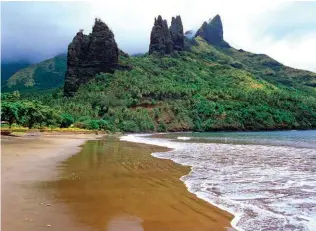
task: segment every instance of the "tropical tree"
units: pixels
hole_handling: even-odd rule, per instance
[[[69,114],[65,113],[61,115],[62,120],[61,121],[60,127],[62,128],[66,128],[71,126],[74,122],[74,118]]]
[[[10,129],[12,125],[12,124],[19,121],[19,109],[20,111],[19,103],[11,102],[2,102],[1,109],[1,121],[7,121],[9,124]]]

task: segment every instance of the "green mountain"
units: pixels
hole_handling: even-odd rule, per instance
[[[37,64],[34,64],[19,70],[9,77],[2,87],[2,91],[12,91],[16,90],[23,91],[34,91],[51,89],[59,87],[63,85],[66,68],[66,54],[61,54],[51,59],[45,60]]]
[[[2,85],[5,84],[8,79],[15,73],[21,69],[26,67],[30,65],[31,64],[25,61],[21,61],[19,62],[15,62],[5,63],[1,62],[1,81]]]
[[[117,71],[113,74],[99,74],[87,84],[81,86],[75,96],[70,98],[64,97],[61,88],[52,94],[34,94],[24,95],[25,99],[39,100],[58,111],[71,115],[76,122],[74,126],[89,128],[99,128],[101,121],[107,130],[117,130],[129,132],[150,131],[183,131],[187,130],[200,131],[230,130],[300,129],[316,128],[316,88],[286,76],[274,77],[270,79],[270,75],[261,75],[266,69],[261,69],[261,65],[253,64],[248,60],[242,64],[242,59],[238,56],[229,55],[229,53],[209,44],[198,36],[189,51],[175,52],[168,56],[150,55],[145,55],[137,57],[120,57],[120,63],[133,66],[132,71]],[[299,73],[299,76],[307,73],[313,77],[314,73],[289,68],[282,65],[282,74],[287,70]],[[284,80],[290,79],[300,87],[294,88]]]
[[[149,54],[129,56],[118,50],[113,34],[105,23],[97,18],[91,35],[84,35],[82,31],[78,32],[69,46],[68,55],[68,86],[72,93],[72,97],[66,97],[63,85],[66,66],[66,56],[59,56],[19,71],[8,80],[7,87],[14,89],[29,90],[29,92],[2,94],[2,99],[6,103],[2,104],[3,118],[11,123],[15,122],[28,127],[56,126],[63,127],[73,126],[80,128],[109,130],[113,131],[136,132],[245,130],[296,129],[307,129],[316,128],[316,74],[311,72],[288,67],[267,56],[234,49],[224,40],[221,19],[217,14],[212,20],[203,23],[193,39],[184,38],[181,17],[173,18],[170,28],[160,15],[156,20],[152,29]],[[58,88],[50,91],[37,91],[54,88]],[[70,88],[75,84],[76,88]]]
[[[196,37],[195,40],[199,43],[199,47],[193,47],[194,50],[203,51],[205,58],[216,61],[222,64],[228,64],[234,67],[239,69],[243,69],[254,74],[257,78],[261,78],[272,83],[285,85],[290,87],[303,88],[311,90],[314,90],[316,86],[316,73],[311,72],[309,71],[292,68],[284,65],[264,54],[256,54],[245,51],[241,49],[239,50],[231,47],[227,48],[228,47],[213,46],[209,44],[200,37]]]
[[[264,54],[256,54],[252,53],[242,50],[243,49],[238,50],[234,48],[220,48],[220,51],[228,55],[244,65],[247,70],[271,82],[284,84],[290,86],[297,87],[301,85],[305,86],[316,87],[316,73],[311,72],[292,68],[284,65]]]

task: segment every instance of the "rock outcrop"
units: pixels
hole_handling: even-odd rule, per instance
[[[170,33],[168,28],[167,21],[162,19],[162,18],[159,14],[158,18],[155,18],[154,26],[153,27],[151,33],[150,39],[149,54],[156,52],[163,55],[166,54],[170,54],[172,50],[172,42]]]
[[[154,25],[152,29],[150,38],[149,55],[155,52],[163,55],[172,53],[172,51],[184,51],[184,39],[185,39],[183,31],[183,26],[182,21],[180,16],[172,17],[172,21],[169,29],[166,19],[164,21],[160,15],[155,19]]]
[[[171,25],[170,28],[169,28],[172,41],[172,46],[173,50],[179,51],[183,51],[184,49],[184,35],[182,21],[180,16],[176,16],[176,18],[174,17],[172,17]]]
[[[96,19],[92,32],[88,35],[84,35],[82,30],[77,33],[68,47],[67,62],[67,70],[65,79],[64,92],[65,96],[73,96],[78,89],[80,85],[85,84],[97,74],[101,72],[108,73],[113,73],[117,69],[125,68],[118,64],[119,50],[115,40],[113,33],[106,24],[99,19]]]
[[[230,47],[230,46],[223,38],[223,28],[221,19],[219,15],[216,15],[213,19],[208,22],[210,23],[204,22],[200,28],[197,32],[195,36],[195,37],[199,36],[206,40],[208,43],[216,46],[225,47]]]

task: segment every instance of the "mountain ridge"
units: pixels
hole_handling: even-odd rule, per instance
[[[293,87],[298,87],[302,86],[307,87],[316,87],[316,73],[310,71],[289,67],[264,54],[258,54],[249,52],[242,49],[237,50],[229,45],[224,39],[224,31],[220,15],[217,15],[208,21],[203,23],[199,30],[196,31],[194,36],[193,34],[188,37],[183,32],[181,19],[180,15],[173,19],[170,28],[180,28],[179,31],[174,33],[173,37],[179,38],[184,37],[184,45],[181,49],[190,50],[195,43],[196,46],[199,37],[206,41],[210,45],[214,46],[217,51],[222,53],[227,56],[224,60],[219,60],[222,62],[236,60],[232,65],[241,68],[245,68],[267,80]],[[25,90],[32,91],[32,88],[37,89],[43,89],[43,84],[35,83],[34,77],[30,76],[36,66],[48,60],[45,60],[37,64],[30,66],[25,69],[23,68],[13,75],[6,81],[2,82],[2,90],[7,91],[11,91],[18,90],[23,91]],[[61,69],[60,74],[57,78],[58,83],[52,84],[44,84],[44,89],[50,89],[58,87],[64,83],[63,79],[58,77],[64,73]],[[167,23],[160,17],[160,21],[158,17],[156,22]],[[40,77],[36,79],[39,82],[46,82],[44,81],[40,81]],[[172,36],[170,35],[170,42],[174,43],[171,39]],[[168,30],[168,26],[166,24],[166,30]],[[182,43],[180,38],[180,43]]]
[[[1,85],[4,85],[9,78],[15,73],[21,69],[22,69],[32,64],[27,61],[23,61],[9,62],[5,62],[1,61]]]
[[[52,58],[44,60],[40,63],[32,64],[23,68],[19,70],[9,77],[5,84],[2,85],[2,91],[8,92],[9,91],[13,91],[17,90],[22,91],[43,90],[52,89],[59,87],[64,83],[64,77],[66,70],[66,54],[60,54]]]
[[[52,110],[57,116],[55,120],[50,116],[37,126],[66,126],[57,119],[61,117],[73,122],[67,122],[68,126],[91,129],[99,129],[112,131],[137,132],[190,131],[215,131],[230,130],[243,131],[285,129],[307,129],[316,128],[316,88],[314,87],[315,73],[291,68],[280,63],[265,55],[252,53],[230,47],[226,44],[221,30],[216,35],[220,39],[206,40],[198,35],[191,40],[184,37],[184,51],[172,50],[173,43],[167,25],[164,20],[160,19],[154,23],[153,31],[159,35],[154,41],[159,52],[148,53],[140,56],[129,56],[122,52],[117,52],[115,59],[122,66],[128,66],[128,69],[118,69],[105,73],[100,69],[93,73],[85,83],[80,85],[71,97],[65,97],[62,86],[52,92],[40,93],[21,94],[21,100],[43,102],[45,106],[38,106],[40,110],[46,110],[38,115],[47,115],[46,106]],[[94,53],[96,58],[95,63],[108,64],[102,62],[103,53]],[[79,73],[81,65],[72,66],[74,73]],[[78,61],[82,57],[80,52],[71,58]],[[96,43],[98,44],[107,39],[100,36]],[[80,81],[81,75],[74,75],[74,81]],[[215,25],[220,25],[217,17]],[[104,50],[112,44],[104,45]],[[15,95],[6,97],[11,100]],[[212,31],[210,35],[215,36]],[[91,67],[87,65],[82,68]]]

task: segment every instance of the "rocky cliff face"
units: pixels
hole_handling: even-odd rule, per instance
[[[208,22],[210,23],[204,22],[200,28],[197,32],[195,36],[195,37],[199,36],[206,40],[208,43],[216,46],[225,47],[230,47],[230,46],[223,38],[223,28],[221,19],[219,15],[216,15],[213,19]]]
[[[115,69],[120,68],[118,61],[119,51],[112,32],[105,23],[98,19],[96,19],[92,32],[88,35],[84,35],[82,31],[78,32],[68,47],[67,62],[67,70],[65,79],[64,92],[65,96],[73,96],[78,89],[80,85],[85,84],[97,74],[101,72],[109,73],[113,73]]]
[[[184,48],[184,35],[182,21],[180,16],[176,16],[176,18],[172,17],[171,25],[169,31],[170,29],[170,33],[173,45],[173,50],[182,51]]]
[[[158,18],[155,18],[155,22],[153,27],[151,33],[150,39],[149,54],[156,52],[163,55],[165,54],[169,54],[174,50],[182,51],[184,48],[184,38],[182,21],[180,16],[175,17],[177,18],[172,17],[172,22],[170,28],[168,28],[167,20],[163,20],[161,16],[159,14]]]
[[[163,18],[159,15],[157,19],[155,18],[154,26],[153,27],[151,33],[150,39],[149,54],[151,54],[155,52],[162,54],[170,54],[172,50],[172,42],[170,33],[168,29],[167,21],[162,19]]]

